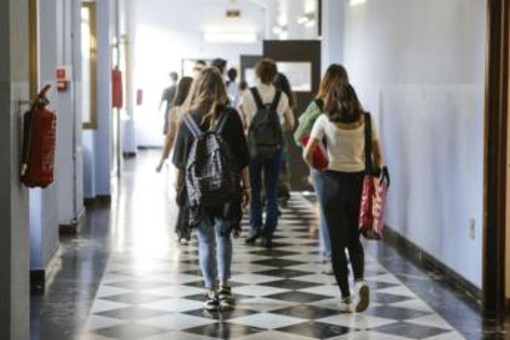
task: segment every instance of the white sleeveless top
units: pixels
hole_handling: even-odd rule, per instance
[[[328,170],[343,172],[360,172],[365,170],[365,140],[364,133],[365,123],[361,124],[358,128],[350,130],[342,129],[338,128],[334,123],[330,122],[326,114],[322,114],[316,121],[311,132],[311,137],[320,140],[326,139],[329,161]],[[371,123],[372,131],[372,141],[376,141],[378,138],[377,132],[375,128],[375,124],[372,119]]]

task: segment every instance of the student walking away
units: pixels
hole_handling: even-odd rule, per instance
[[[176,85],[179,77],[176,72],[169,72],[170,82],[170,86],[166,88],[163,92],[158,109],[160,109],[165,103],[163,134],[166,135],[168,127],[168,113],[171,109],[176,90]]]
[[[156,168],[156,172],[160,172],[172,149],[184,109],[184,103],[188,95],[193,79],[190,77],[182,77],[179,81],[171,110],[168,114],[168,128],[160,161]],[[188,211],[187,202],[183,195],[184,182],[182,177],[177,180],[176,187],[178,192],[177,199],[177,203],[179,207],[179,212],[175,227],[175,231],[177,235],[179,243],[186,243],[190,240],[191,232],[188,222]]]
[[[365,126],[371,126],[371,130],[374,163],[377,167],[382,168],[382,156],[381,149],[374,124],[369,124],[370,115],[364,112],[352,86],[334,86],[326,95],[324,101],[324,108],[325,114],[319,116],[314,124],[309,141],[304,151],[303,156],[308,165],[312,165],[313,150],[326,138],[329,164],[324,176],[324,211],[331,240],[332,250],[332,262],[334,274],[342,295],[340,309],[344,312],[362,312],[369,306],[369,287],[364,280],[364,252],[360,239],[358,224],[363,177],[365,172]],[[345,248],[347,248],[354,276],[355,284],[356,300],[352,298],[349,287],[348,276],[348,262],[346,256]]]
[[[278,198],[282,206],[286,206],[286,203],[290,197],[291,186],[290,183],[290,167],[289,160],[290,154],[288,149],[286,133],[284,133],[283,157],[282,158],[281,170],[278,182]],[[274,86],[279,90],[283,91],[287,96],[289,100],[289,106],[293,113],[296,109],[296,100],[294,92],[293,92],[289,81],[287,77],[283,73],[279,72],[274,82]]]
[[[177,133],[179,123],[181,119],[184,108],[184,103],[189,93],[193,79],[194,78],[188,77],[184,77],[180,79],[178,84],[175,96],[173,101],[171,110],[167,113],[168,127],[164,145],[163,150],[160,161],[156,169],[157,172],[160,172],[162,168],[172,149]]]
[[[248,204],[250,199],[249,174],[249,152],[239,114],[232,108],[226,105],[228,100],[223,80],[216,68],[209,67],[203,70],[194,81],[189,95],[186,101],[186,112],[179,127],[174,151],[173,162],[180,174],[184,172],[185,184],[185,195],[189,205],[189,224],[197,229],[199,245],[199,262],[207,293],[204,305],[204,309],[232,308],[235,304],[230,281],[231,273],[232,247],[231,232],[239,232],[242,215],[242,208]]]
[[[287,95],[274,87],[273,83],[277,74],[277,68],[275,62],[270,59],[263,59],[256,65],[255,70],[259,83],[256,87],[252,88],[243,95],[241,108],[248,128],[248,142],[251,156],[250,167],[250,181],[252,189],[252,200],[250,206],[250,233],[246,239],[246,243],[253,243],[262,235],[262,245],[268,248],[272,247],[272,240],[278,221],[277,185],[283,154],[283,129],[292,130],[294,126],[294,118],[289,106]],[[266,203],[266,218],[264,223],[262,217],[262,205],[261,198],[262,176],[263,174]]]
[[[193,68],[193,78],[196,78],[201,71],[207,67],[207,65],[205,61],[203,60],[196,60],[195,64]]]
[[[238,71],[234,68],[230,68],[227,72],[227,77],[228,79],[226,84],[227,88],[227,92],[232,107],[237,108],[239,104],[240,98],[240,89],[238,83],[236,82]]]
[[[298,126],[294,134],[294,138],[295,142],[298,146],[302,146],[302,140],[305,136],[309,136],[313,126],[318,117],[322,115],[324,111],[323,104],[327,94],[335,88],[341,88],[348,83],[348,76],[344,67],[338,64],[331,64],[328,68],[321,82],[318,93],[315,98],[308,106],[304,113],[299,117]],[[324,212],[325,197],[324,196],[324,173],[310,166],[310,172],[312,183],[316,193],[319,211],[319,230],[320,250],[323,257],[323,273],[328,274],[332,274],[331,257],[331,245],[329,233]]]
[[[226,73],[227,61],[221,58],[216,58],[211,62],[211,66],[217,68],[220,73],[222,77],[223,80],[224,78]],[[225,84],[226,86],[226,81]]]

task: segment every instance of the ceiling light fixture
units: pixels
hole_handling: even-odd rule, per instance
[[[350,6],[352,7],[360,5],[366,3],[366,0],[350,0],[349,3]]]
[[[308,27],[315,25],[315,13],[306,13],[299,17],[298,16],[297,23],[300,24],[305,25]]]

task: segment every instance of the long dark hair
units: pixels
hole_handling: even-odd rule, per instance
[[[190,91],[191,85],[193,81],[193,78],[189,77],[185,77],[181,78],[177,86],[176,92],[173,101],[172,105],[175,106],[179,106],[183,105]]]
[[[290,108],[295,109],[296,103],[295,97],[288,79],[284,74],[279,72],[274,82],[274,85],[276,89],[280,90],[286,94],[288,98]]]
[[[319,90],[315,98],[323,101],[330,91],[332,87],[341,87],[349,83],[348,75],[346,69],[342,65],[338,64],[331,64],[326,71],[321,81],[320,85]]]
[[[336,86],[331,88],[324,100],[324,109],[330,121],[336,123],[352,123],[359,120],[364,111],[354,89],[349,83],[340,87]]]

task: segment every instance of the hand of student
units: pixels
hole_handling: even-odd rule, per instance
[[[164,162],[160,162],[156,168],[156,170],[155,168],[156,172],[159,172],[157,173],[161,172],[162,168],[164,164]]]
[[[242,190],[242,198],[241,205],[243,209],[247,207],[250,202],[251,198],[251,190],[246,188]]]

